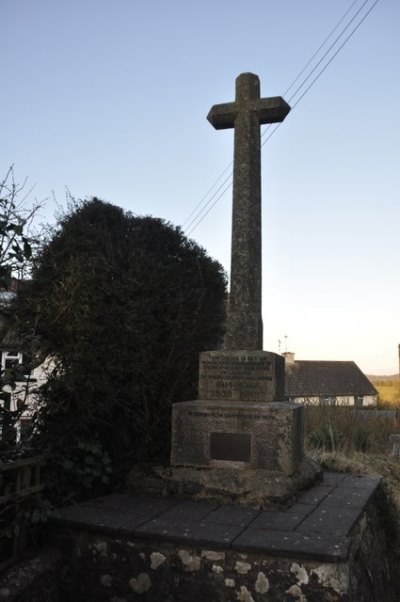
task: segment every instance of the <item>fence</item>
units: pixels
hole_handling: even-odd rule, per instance
[[[32,497],[42,490],[44,486],[41,482],[40,470],[42,461],[41,455],[8,462],[0,462],[0,571],[15,562],[27,546],[27,531],[24,525],[25,514],[29,513]]]

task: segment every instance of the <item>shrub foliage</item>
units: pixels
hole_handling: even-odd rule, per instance
[[[41,444],[60,456],[74,445],[100,445],[118,466],[125,460],[151,460],[167,456],[169,445],[171,403],[196,398],[198,355],[201,350],[217,348],[223,337],[226,279],[221,265],[208,257],[205,251],[183,235],[180,229],[158,218],[135,216],[96,198],[75,204],[60,220],[57,229],[38,257],[31,282],[21,293],[16,311],[18,328],[28,341],[34,335],[42,354],[55,358],[56,366],[42,392],[44,403],[37,417]]]

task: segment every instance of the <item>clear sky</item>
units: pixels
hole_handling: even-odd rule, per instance
[[[205,118],[212,104],[233,101],[235,76],[247,70],[260,75],[262,96],[284,95],[287,101],[355,13],[364,5],[357,18],[293,100],[298,98],[375,0],[285,0],[93,0],[1,0],[0,5],[1,120],[0,139],[0,174],[14,162],[16,178],[36,185],[32,198],[48,199],[41,217],[51,222],[57,203],[64,204],[66,186],[75,198],[97,196],[133,212],[165,218],[177,226],[183,224],[233,158],[233,131],[215,131]],[[380,0],[345,46],[263,148],[263,306],[265,350],[278,351],[278,339],[300,359],[353,360],[367,373],[388,374],[398,372],[397,346],[400,341],[399,217],[400,129],[399,103],[400,1]],[[229,271],[230,250],[231,193],[230,188],[190,235]],[[352,4],[351,12],[288,94],[286,89]]]

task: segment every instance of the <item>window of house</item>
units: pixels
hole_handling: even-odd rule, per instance
[[[320,399],[320,405],[336,405],[336,397],[332,396],[321,396]]]
[[[1,366],[2,370],[11,369],[17,365],[23,363],[23,354],[16,351],[3,351],[1,359]]]
[[[355,396],[354,399],[354,405],[357,407],[362,407],[363,405],[363,396]]]

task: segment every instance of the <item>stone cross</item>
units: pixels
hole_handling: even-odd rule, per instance
[[[261,281],[262,277],[261,266],[261,147],[260,124],[282,122],[291,109],[281,97],[260,98],[260,85],[258,76],[251,73],[243,73],[236,78],[236,98],[234,102],[216,105],[211,108],[207,118],[216,129],[234,128],[233,212],[232,217],[231,275],[228,320],[224,347],[228,350],[240,349],[247,350],[262,350]]]

